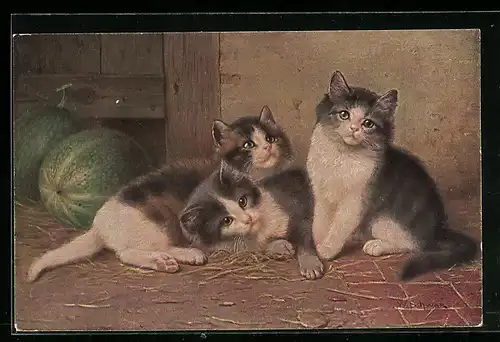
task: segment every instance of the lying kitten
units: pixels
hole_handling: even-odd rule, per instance
[[[392,145],[394,126],[394,115],[397,104],[397,90],[391,90],[380,96],[367,89],[348,85],[341,73],[336,71],[331,79],[329,90],[317,107],[317,121],[312,135],[307,164],[316,201],[314,216],[313,233],[318,253],[323,259],[332,259],[340,252],[346,241],[354,234],[363,234],[371,238],[364,244],[363,251],[373,256],[411,251],[419,253],[404,266],[400,276],[402,280],[407,280],[425,272],[470,261],[476,255],[477,245],[473,240],[462,234],[449,229],[443,204],[434,182],[416,157]]]
[[[323,265],[317,256],[312,235],[312,223],[314,202],[308,176],[304,169],[290,168],[255,182],[246,175],[222,162],[220,170],[215,172],[193,191],[185,209],[180,214],[179,219],[184,233],[195,247],[205,250],[229,237],[243,236],[256,242],[257,248],[263,249],[272,256],[280,256],[296,252],[301,275],[308,279],[317,279],[323,276]]]
[[[177,161],[137,178],[124,187],[104,204],[96,214],[92,227],[89,231],[57,249],[47,252],[35,261],[29,269],[27,280],[33,282],[43,270],[77,261],[90,256],[105,248],[112,249],[123,263],[166,272],[176,272],[179,268],[178,263],[199,265],[206,262],[206,255],[198,249],[187,247],[187,241],[183,238],[177,216],[191,193],[200,183],[216,169],[221,160],[225,160],[236,168],[255,177],[279,170],[287,165],[293,158],[291,146],[285,132],[277,124],[269,108],[264,106],[259,116],[242,117],[229,125],[219,120],[213,122],[212,133],[217,152],[214,158]]]

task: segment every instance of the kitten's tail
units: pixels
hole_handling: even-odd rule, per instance
[[[448,228],[441,230],[441,235],[436,243],[436,248],[430,251],[426,251],[412,258],[404,265],[400,276],[401,280],[406,281],[415,277],[433,270],[443,269],[469,262],[475,257],[478,250],[478,244],[473,239],[466,235]]]
[[[35,281],[43,270],[54,267],[71,263],[92,255],[103,249],[104,245],[99,235],[96,227],[92,227],[89,231],[77,237],[71,241],[54,250],[48,251],[32,263],[27,275],[27,281],[31,282]]]

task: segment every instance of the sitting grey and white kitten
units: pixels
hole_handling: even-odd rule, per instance
[[[312,235],[312,225],[314,202],[307,172],[301,168],[289,168],[255,182],[246,174],[242,173],[223,162],[220,169],[207,178],[192,194],[185,207],[180,213],[179,218],[183,231],[194,247],[203,250],[209,250],[227,239],[233,239],[239,236],[255,242],[257,250],[262,250],[273,256],[280,258],[288,253],[297,255],[301,275],[308,279],[317,279],[323,276],[323,265],[317,255]]]
[[[467,262],[474,258],[478,248],[476,242],[466,236],[449,228],[443,203],[433,180],[416,157],[392,144],[394,128],[394,116],[397,103],[397,90],[393,89],[380,96],[366,88],[349,86],[340,72],[336,70],[331,79],[328,92],[316,107],[317,120],[313,132],[307,160],[307,169],[309,173],[316,202],[314,216],[313,235],[320,258],[329,259],[335,258],[351,235],[363,235],[368,239],[363,248],[364,253],[374,256],[404,252],[418,253],[406,263],[400,275],[402,280],[407,280],[429,271]]]

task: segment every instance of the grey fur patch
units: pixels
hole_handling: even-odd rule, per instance
[[[315,255],[315,247],[312,235],[312,223],[314,212],[314,195],[313,197],[309,176],[306,170],[302,168],[291,168],[264,179],[257,184],[270,193],[275,201],[289,216],[289,223],[287,238],[294,246],[312,251]]]
[[[141,210],[147,218],[164,228],[164,231],[175,245],[184,245],[186,242],[182,233],[177,217],[178,213],[182,209],[190,194],[209,173],[215,168],[217,161],[210,159],[191,159],[193,160],[179,161],[166,165],[159,169],[148,173],[134,180],[121,189],[115,197],[121,202]]]

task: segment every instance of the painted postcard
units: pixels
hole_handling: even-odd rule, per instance
[[[480,30],[392,30],[57,34],[16,35],[13,39],[13,97],[15,228],[14,324],[17,331],[104,331],[323,330],[481,326],[482,316],[480,100]]]

